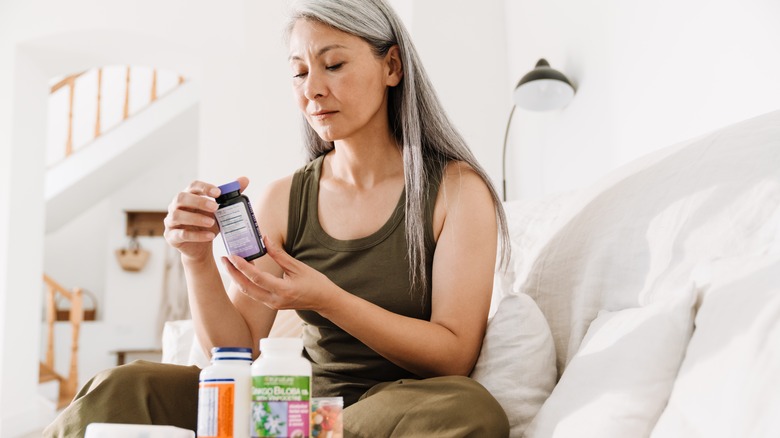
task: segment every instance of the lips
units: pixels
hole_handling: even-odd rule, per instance
[[[321,110],[310,113],[311,117],[316,120],[323,120],[337,113],[337,111],[333,110]]]

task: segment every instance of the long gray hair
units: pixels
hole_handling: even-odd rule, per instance
[[[286,34],[288,38],[294,24],[298,19],[315,20],[347,33],[360,37],[369,43],[377,57],[384,57],[393,45],[399,46],[403,72],[401,83],[389,89],[388,108],[390,126],[396,141],[401,145],[405,172],[406,208],[405,223],[412,291],[419,285],[424,292],[428,282],[425,256],[425,207],[430,172],[442,168],[449,161],[463,161],[472,167],[484,181],[490,190],[498,220],[501,254],[501,266],[506,267],[510,254],[506,217],[499,197],[488,176],[445,114],[425,71],[407,30],[391,7],[383,0],[298,0],[292,4],[290,21]],[[304,139],[310,161],[334,148],[334,143],[323,141],[304,119]]]

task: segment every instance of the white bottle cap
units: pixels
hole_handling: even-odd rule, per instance
[[[268,351],[290,351],[301,352],[303,348],[303,341],[301,338],[283,337],[276,337],[272,338],[265,338],[261,339],[259,345],[261,353]]]

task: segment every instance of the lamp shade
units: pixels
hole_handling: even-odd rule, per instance
[[[568,104],[573,98],[575,91],[573,86],[566,76],[551,67],[545,59],[540,59],[537,63],[535,68],[521,78],[513,93],[513,100],[516,105],[527,110],[538,111],[544,111],[562,108]]]

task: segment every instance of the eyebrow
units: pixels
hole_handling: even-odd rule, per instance
[[[343,48],[347,48],[346,46],[339,44],[334,44],[323,47],[319,50],[318,50],[316,55],[317,57],[322,56],[325,52],[336,49]],[[296,55],[292,55],[287,59],[290,60],[301,60],[302,58]]]

